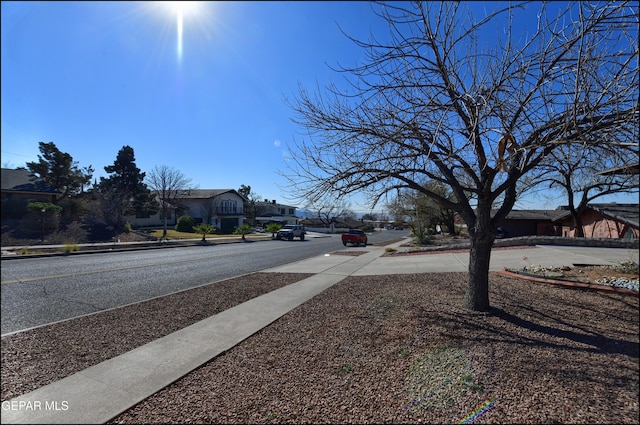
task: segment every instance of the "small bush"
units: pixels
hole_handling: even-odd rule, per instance
[[[388,247],[386,249],[385,247],[385,252],[389,253],[396,252],[397,252],[397,249],[396,248]]]
[[[195,233],[194,226],[194,220],[191,216],[185,215],[179,217],[175,229],[176,230],[180,232]]]
[[[64,252],[66,253],[75,252],[79,251],[79,246],[76,244],[65,244],[64,247]]]
[[[72,220],[79,220],[81,216],[85,213],[85,208],[83,203],[80,199],[76,198],[65,198],[58,202],[58,206],[62,207],[61,215],[63,219]]]
[[[639,263],[635,262],[634,260],[628,259],[620,262],[618,266],[616,268],[617,271],[625,273],[633,273],[638,274],[640,270]]]
[[[27,231],[39,233],[45,231],[49,232],[59,230],[61,207],[48,202],[32,201],[27,205],[28,211],[27,215],[24,219],[22,224]]]
[[[353,366],[349,364],[346,364],[337,370],[339,371],[337,371],[339,375],[343,376],[353,371]]]

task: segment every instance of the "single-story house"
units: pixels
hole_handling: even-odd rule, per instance
[[[507,215],[499,224],[509,237],[528,236],[560,236],[562,233],[562,225],[556,222],[556,219],[565,215],[566,211],[552,210],[512,210]]]
[[[183,215],[187,215],[193,218],[196,224],[204,223],[210,224],[218,229],[220,233],[232,233],[236,227],[242,226],[244,217],[243,206],[245,198],[233,189],[194,189],[186,191],[170,205],[167,220],[168,226],[175,226],[179,217]],[[139,214],[135,217],[127,217],[129,223],[136,227],[163,226],[162,210],[157,213],[152,215],[145,215]]]
[[[582,215],[582,221],[584,236],[590,238],[633,239],[638,239],[640,236],[639,226],[640,208],[639,204],[627,204],[608,203],[604,204],[588,204],[587,210]],[[571,237],[575,236],[575,230],[569,212],[562,206],[564,214],[556,218],[556,222],[562,225],[562,236]]]
[[[49,185],[42,179],[38,177],[26,169],[15,169],[1,168],[1,196],[2,202],[9,199],[23,199],[29,201],[37,201],[54,203],[62,194],[62,193]]]
[[[639,237],[638,223],[639,219],[639,204],[623,204],[609,203],[607,204],[589,204],[582,215],[584,236],[590,238],[606,238],[619,239],[624,238],[635,239]],[[509,237],[524,236],[555,236],[574,237],[576,232],[567,206],[561,206],[554,210],[513,210],[499,224],[506,232]]]

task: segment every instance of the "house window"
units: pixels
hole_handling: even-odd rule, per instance
[[[150,218],[150,213],[147,211],[141,210],[137,210],[136,213],[136,218]]]
[[[221,213],[225,213],[229,214],[233,213],[233,214],[237,213],[237,202],[232,200],[224,200],[221,202],[220,211]]]
[[[292,217],[295,213],[293,208],[290,208],[289,211],[289,215],[292,215]]]

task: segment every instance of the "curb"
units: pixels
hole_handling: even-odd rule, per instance
[[[640,292],[629,289],[613,287],[614,286],[601,285],[566,281],[547,278],[529,276],[505,270],[496,271],[497,274],[508,277],[536,282],[545,283],[576,289],[584,289],[616,293],[624,295],[635,295],[636,297],[640,296]]]
[[[217,241],[213,239],[206,240],[204,244],[199,240],[191,240],[164,242],[157,241],[128,243],[126,242],[114,244],[107,244],[103,247],[98,247],[94,249],[87,249],[78,251],[66,252],[44,252],[24,255],[20,254],[5,254],[4,248],[0,260],[7,260],[31,258],[53,257],[60,256],[70,256],[92,254],[133,251],[155,249],[174,248],[192,246],[212,246],[233,243],[247,243],[258,242],[272,239],[267,237],[253,239],[247,238],[246,240],[238,239],[222,239]],[[38,246],[32,246],[33,249],[39,249]]]

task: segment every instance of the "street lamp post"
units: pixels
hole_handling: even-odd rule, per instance
[[[42,230],[41,243],[44,243],[44,220],[46,209],[42,208],[41,210],[42,216]]]

